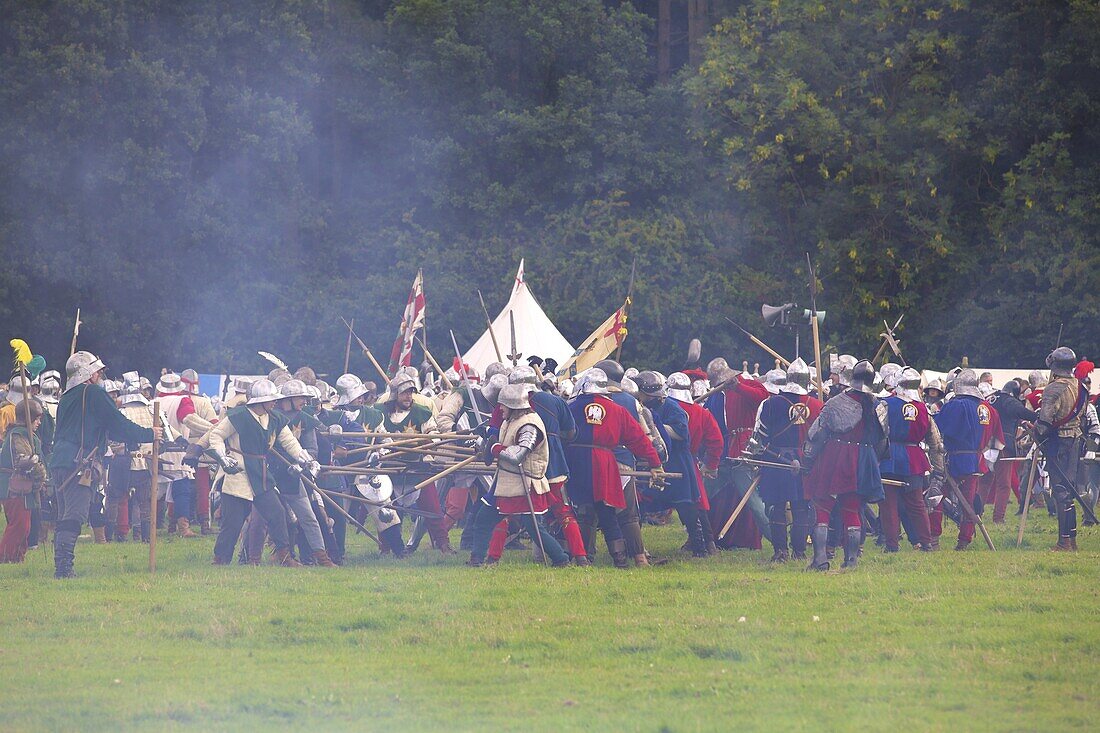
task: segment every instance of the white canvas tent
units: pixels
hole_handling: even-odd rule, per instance
[[[521,260],[509,301],[491,325],[503,358],[507,364],[511,348],[510,313],[515,321],[516,348],[521,357],[521,363],[526,363],[526,359],[532,355],[554,359],[561,365],[573,355],[574,349],[549,319],[528,288],[524,278],[524,264]],[[462,358],[482,374],[489,364],[498,360],[488,328]]]

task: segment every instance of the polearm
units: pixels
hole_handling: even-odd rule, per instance
[[[1032,498],[1032,494],[1035,482],[1039,458],[1039,450],[1035,448],[1034,453],[1031,459],[1031,466],[1024,493],[1024,499],[1017,539],[1017,548],[1021,548],[1026,523]]]
[[[156,570],[157,512],[157,484],[159,476],[159,440],[154,429],[154,435],[152,443],[152,461],[150,469],[151,477],[150,518],[149,559],[149,571],[154,574]],[[155,400],[152,407],[153,415],[153,428],[159,427],[160,415],[159,400]]]
[[[346,320],[340,317],[349,330],[349,334],[354,337],[363,352],[368,358],[372,364],[376,369],[383,380],[383,384],[389,385],[390,379],[375,358],[369,348],[355,333],[351,325]]]
[[[980,516],[975,511],[971,502],[967,500],[950,474],[945,471],[944,475],[946,484],[951,490],[959,504],[962,511],[967,516],[970,521],[978,527],[988,547],[991,551],[995,551],[996,549]]]
[[[628,308],[632,303],[633,287],[634,287],[637,258],[636,255],[633,260],[629,282],[627,296],[623,306],[624,323],[628,315]],[[614,356],[614,361],[619,361],[621,355],[622,345],[622,341],[619,341]]]
[[[1042,452],[1044,457],[1048,472],[1052,466],[1060,474],[1061,480],[1072,496],[1081,506],[1086,518],[1094,524],[1100,523],[1092,509],[1079,493],[1076,488],[1075,482],[1071,480],[1062,467],[1054,457],[1047,455],[1043,448],[1046,441],[1037,443],[1038,450]]]
[[[422,347],[425,356],[440,376],[444,387],[448,390],[452,390],[453,386],[446,374],[439,364],[434,358],[428,348],[424,339],[416,336]]]
[[[343,373],[348,373],[350,361],[350,353],[352,338],[352,331],[354,324],[354,317],[349,325],[349,331],[346,343],[344,363]]]
[[[449,332],[458,362],[460,376],[465,386],[470,405],[477,417],[479,425],[483,423],[485,419],[478,406],[472,390],[471,385],[461,353],[458,349],[456,339],[452,329]]]
[[[497,359],[498,362],[503,363],[504,360],[495,336],[495,332],[481,293],[478,288],[477,292],[483,313],[487,322],[488,329]]]
[[[719,541],[723,538],[733,525],[748,502],[752,494],[756,489],[760,481],[760,477],[756,476],[728,520],[723,527],[717,538]]]
[[[544,566],[549,564],[549,559],[546,554],[541,531],[537,517],[534,510],[533,501],[530,494],[529,485],[529,479],[523,466],[519,463],[518,467],[520,472],[524,493],[527,500],[531,518],[542,557]]]
[[[806,255],[809,270],[811,299],[811,322],[815,361],[815,380],[820,399],[823,403],[826,398],[823,383],[821,377],[822,367],[818,317],[817,316],[816,291],[816,274],[813,268],[808,251]]]
[[[739,330],[755,344],[767,352],[776,359],[780,361],[784,367],[790,366],[790,361],[783,357],[777,352],[758,338],[730,318],[723,316],[726,321],[733,325]]]
[[[740,457],[733,460],[753,466],[783,469],[790,471],[794,468],[791,464],[752,459]],[[891,479],[881,479],[881,484],[890,486],[905,487],[909,485],[904,482]],[[801,467],[800,472],[805,473],[808,469]]]
[[[81,323],[80,318],[80,308],[78,307],[77,309],[70,349],[70,357],[75,353],[78,334]]]
[[[877,351],[871,361],[872,366],[882,356],[888,344],[887,340],[884,336]],[[887,330],[891,333],[898,328],[905,314],[903,312],[899,317],[892,328]]]

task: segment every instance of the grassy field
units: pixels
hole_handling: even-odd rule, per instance
[[[346,568],[331,570],[209,566],[212,539],[163,542],[156,576],[146,573],[147,548],[136,544],[97,546],[80,541],[75,581],[55,582],[41,548],[21,566],[0,565],[0,731],[65,730],[258,729],[262,724],[297,730],[815,730],[1085,730],[1100,714],[1094,679],[1100,662],[1099,531],[1083,531],[1078,556],[1053,554],[1054,522],[1043,515],[1030,528],[1024,550],[1014,550],[1015,530],[995,531],[996,555],[974,545],[967,553],[883,555],[871,547],[856,572],[804,573],[800,564],[771,568],[762,553],[734,552],[697,562],[679,556],[680,530],[646,528],[653,550],[677,557],[664,567],[622,572],[608,566],[605,553],[596,568],[542,569],[515,551],[497,568],[472,569],[423,549],[410,561],[381,560],[357,537]]]

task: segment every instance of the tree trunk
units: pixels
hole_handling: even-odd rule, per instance
[[[671,0],[658,0],[657,43],[657,77],[658,83],[668,83],[670,75],[670,52]]]
[[[708,31],[709,25],[708,19],[709,13],[708,0],[688,0],[688,41],[689,63],[692,67],[696,67],[701,63],[703,51],[701,41]]]

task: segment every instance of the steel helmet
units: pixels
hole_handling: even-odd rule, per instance
[[[497,404],[501,389],[508,384],[508,379],[506,375],[498,372],[489,378],[480,388],[482,396],[493,405]]]
[[[623,379],[625,372],[621,364],[613,359],[604,359],[595,363],[594,367],[604,371],[610,383],[619,383]]]
[[[196,370],[188,368],[184,370],[180,373],[180,378],[186,386],[187,390],[190,394],[198,394],[199,380],[199,376]]]
[[[666,396],[665,385],[665,381],[658,372],[648,370],[639,373],[634,379],[640,393],[649,396],[662,398]]]
[[[850,371],[850,386],[853,390],[868,393],[873,393],[873,383],[877,374],[869,361],[863,360],[853,365]]]
[[[178,374],[169,372],[161,376],[156,387],[156,391],[158,395],[178,394],[186,391],[183,382]]]
[[[1067,377],[1072,376],[1078,360],[1074,351],[1070,347],[1060,346],[1052,351],[1046,358],[1046,364],[1054,376]]]
[[[309,397],[311,396],[305,384],[300,379],[290,379],[282,384],[279,388],[279,392],[282,398]]]
[[[95,374],[105,368],[103,362],[91,352],[83,351],[76,351],[66,362],[66,391],[86,382]]]
[[[521,383],[504,385],[499,392],[498,399],[499,404],[512,410],[523,410],[530,409],[530,405],[529,396],[532,391],[532,387],[527,384]]]
[[[247,403],[249,405],[261,404],[276,401],[282,398],[274,382],[266,378],[261,378],[252,383],[250,387]]]
[[[575,386],[575,392],[579,394],[607,394],[608,379],[606,373],[601,369],[593,367],[582,373],[577,379]]]
[[[666,382],[666,386],[669,396],[682,402],[692,402],[690,378],[682,372],[675,372],[669,376]]]
[[[536,385],[538,382],[538,377],[533,367],[522,365],[514,368],[510,371],[508,379],[510,384],[525,384]]]
[[[768,393],[775,395],[779,394],[787,384],[787,377],[786,372],[780,369],[772,369],[765,373],[763,380],[763,385]]]
[[[811,379],[810,368],[802,358],[798,358],[789,364],[786,373],[786,385],[782,388],[786,392],[798,395],[807,395]]]

